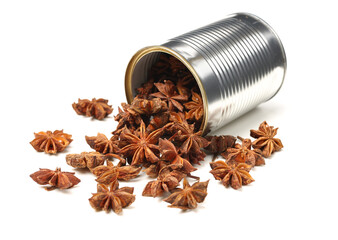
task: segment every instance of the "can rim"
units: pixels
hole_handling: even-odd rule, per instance
[[[149,46],[141,49],[135,53],[128,64],[126,71],[125,78],[125,92],[128,104],[132,102],[133,98],[132,79],[133,73],[136,65],[140,60],[144,56],[151,53],[158,52],[165,53],[170,55],[181,61],[188,69],[191,73],[196,81],[201,93],[203,105],[204,112],[201,126],[202,134],[205,135],[206,133],[208,118],[208,103],[205,89],[197,73],[190,63],[180,54],[173,50],[167,47],[163,46]]]

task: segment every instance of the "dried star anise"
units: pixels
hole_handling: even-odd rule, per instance
[[[228,164],[245,163],[253,167],[256,166],[264,165],[265,164],[265,160],[264,159],[261,155],[261,151],[257,149],[251,149],[251,140],[249,139],[244,139],[240,137],[238,137],[242,142],[242,144],[237,144],[236,143],[234,148],[229,148],[228,147],[227,152],[220,153],[226,159]]]
[[[280,139],[274,137],[277,133],[278,128],[274,128],[273,126],[269,126],[265,120],[263,123],[261,123],[258,130],[250,130],[250,135],[254,138],[258,138],[252,144],[253,148],[262,150],[262,155],[265,157],[270,157],[273,152],[281,150],[283,147],[283,145]]]
[[[139,114],[132,110],[129,105],[125,103],[121,103],[123,110],[119,107],[118,108],[119,113],[115,116],[114,120],[119,122],[118,123],[118,124],[115,131],[114,130],[113,134],[120,134],[120,133],[124,127],[126,127],[130,130],[132,131],[136,130],[137,126],[139,126],[142,120],[142,119]]]
[[[162,196],[164,192],[168,192],[172,190],[178,186],[183,177],[185,177],[185,174],[180,171],[173,169],[171,165],[164,167],[160,170],[157,180],[152,181],[148,182],[142,193],[143,196],[150,196],[155,197]]]
[[[242,187],[242,185],[246,185],[249,184],[254,181],[254,180],[249,173],[251,166],[248,165],[244,163],[240,163],[236,165],[229,165],[227,164],[223,161],[220,160],[215,162],[211,162],[210,165],[212,169],[210,172],[214,175],[215,179],[220,180],[224,186],[228,187],[230,185],[233,189],[238,189]]]
[[[202,137],[202,131],[195,131],[194,124],[188,124],[183,114],[177,113],[172,113],[171,116],[173,119],[174,123],[172,127],[173,131],[176,132],[169,140],[173,139],[182,143],[180,149],[183,153],[187,153],[192,149],[198,149],[208,147],[209,143],[206,139]]]
[[[113,138],[109,139],[103,134],[102,133],[98,133],[97,136],[91,136],[93,137],[85,136],[86,141],[90,147],[96,151],[101,153],[104,154],[108,154],[114,157],[119,158],[119,156],[114,153],[116,153],[120,150],[119,149],[116,143]]]
[[[114,181],[111,185],[111,187],[103,184],[97,184],[97,193],[94,193],[92,197],[89,200],[90,204],[94,209],[98,211],[100,210],[104,210],[108,212],[112,209],[116,213],[121,213],[123,208],[127,207],[132,204],[135,200],[135,195],[133,195],[134,187],[125,187],[119,188],[119,184],[118,181]]]
[[[88,117],[93,117],[99,120],[103,119],[108,115],[112,113],[113,109],[111,106],[107,104],[108,102],[109,101],[101,98],[98,99],[94,98],[91,101],[87,99],[78,99],[78,103],[73,103],[72,106],[78,115],[84,115]]]
[[[156,163],[159,159],[157,155],[159,151],[157,144],[159,137],[162,135],[163,129],[159,129],[154,131],[149,134],[146,131],[144,122],[142,121],[139,131],[134,134],[132,133],[126,128],[122,131],[120,136],[120,140],[128,144],[120,149],[120,154],[132,158],[131,165],[140,165],[146,160],[147,162]]]
[[[118,166],[120,165],[114,166],[113,162],[107,161],[107,166],[101,165],[103,166],[97,166],[96,168],[92,169],[92,173],[99,177],[95,180],[99,183],[108,185],[109,184],[117,179],[127,181],[136,177],[137,177],[140,172],[142,168],[140,167],[133,166],[127,165],[129,166]]]
[[[58,152],[62,152],[72,141],[71,136],[72,138],[72,135],[64,133],[63,134],[63,130],[56,130],[53,132],[49,131],[43,132],[34,133],[35,137],[35,139],[30,142],[34,149],[39,152],[43,152],[51,154],[55,154]]]
[[[131,109],[137,113],[139,114],[146,115],[151,115],[164,111],[168,110],[167,105],[165,102],[158,98],[154,98],[150,100],[144,99],[134,98],[133,102],[131,103],[130,108]]]
[[[74,176],[75,172],[61,172],[61,168],[56,168],[56,170],[55,171],[47,169],[40,168],[40,170],[30,175],[31,178],[36,182],[41,185],[46,185],[48,184],[52,186],[44,188],[49,191],[56,189],[54,188],[65,189],[70,188],[76,185],[80,182],[80,181],[81,180]]]
[[[233,148],[235,145],[237,139],[233,136],[229,135],[223,135],[219,136],[207,136],[205,137],[210,143],[205,149],[210,152],[214,154],[213,157],[212,161],[214,161],[217,157],[217,156],[223,152],[224,152],[229,148]]]
[[[105,160],[109,157],[99,152],[83,152],[80,154],[67,154],[66,156],[66,160],[67,164],[75,168],[86,168],[91,169],[104,164]]]
[[[176,108],[180,111],[182,112],[183,111],[183,107],[181,103],[178,101],[186,101],[188,100],[187,96],[180,95],[176,92],[175,88],[176,88],[174,84],[169,80],[165,80],[164,83],[154,83],[154,84],[159,91],[160,92],[150,94],[150,96],[162,99],[167,101],[168,105],[170,111],[173,111],[175,107]]]
[[[186,118],[189,119],[198,121],[199,120],[203,117],[204,114],[203,103],[201,95],[192,91],[192,101],[184,104],[185,108],[189,110],[189,111],[185,113]]]
[[[207,195],[207,189],[209,180],[205,182],[195,182],[191,187],[186,178],[184,178],[183,185],[183,189],[177,188],[171,191],[173,192],[170,196],[163,200],[171,204],[169,207],[178,208],[185,210],[188,209],[193,209],[197,207],[197,203],[202,203]]]
[[[172,167],[178,169],[187,174],[196,170],[187,159],[182,158],[178,153],[173,143],[167,140],[159,139],[159,146],[161,154],[162,155],[161,159],[170,162]]]

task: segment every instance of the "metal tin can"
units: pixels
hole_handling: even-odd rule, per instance
[[[246,13],[235,13],[224,19],[206,26],[171,39],[162,45],[146,47],[140,50],[133,56],[128,65],[125,78],[125,89],[128,103],[132,102],[136,94],[135,89],[147,80],[148,71],[157,60],[161,54],[170,54],[182,62],[192,73],[200,89],[203,101],[204,115],[202,126],[204,134],[211,132],[218,129],[262,103],[272,98],[281,87],[284,80],[286,69],[286,58],[283,46],[278,36],[266,22],[254,15]]]

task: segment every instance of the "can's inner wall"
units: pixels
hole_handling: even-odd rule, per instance
[[[139,60],[136,64],[132,73],[131,83],[132,89],[132,96],[134,97],[137,95],[136,88],[139,88],[144,83],[148,80],[148,74],[151,68],[154,64],[159,58],[161,54],[165,54],[166,53],[158,52],[152,52],[145,55],[141,58]]]

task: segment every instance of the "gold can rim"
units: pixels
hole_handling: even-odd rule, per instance
[[[202,82],[197,73],[190,63],[180,54],[173,50],[164,46],[150,46],[141,49],[134,54],[129,63],[126,70],[125,79],[125,94],[129,105],[133,100],[132,78],[135,67],[142,57],[146,55],[151,53],[158,52],[165,53],[170,55],[181,61],[188,69],[191,73],[196,81],[201,93],[203,104],[203,108],[204,112],[202,121],[201,128],[203,135],[207,133],[206,131],[208,119],[208,104],[207,99],[206,92],[202,83]]]

